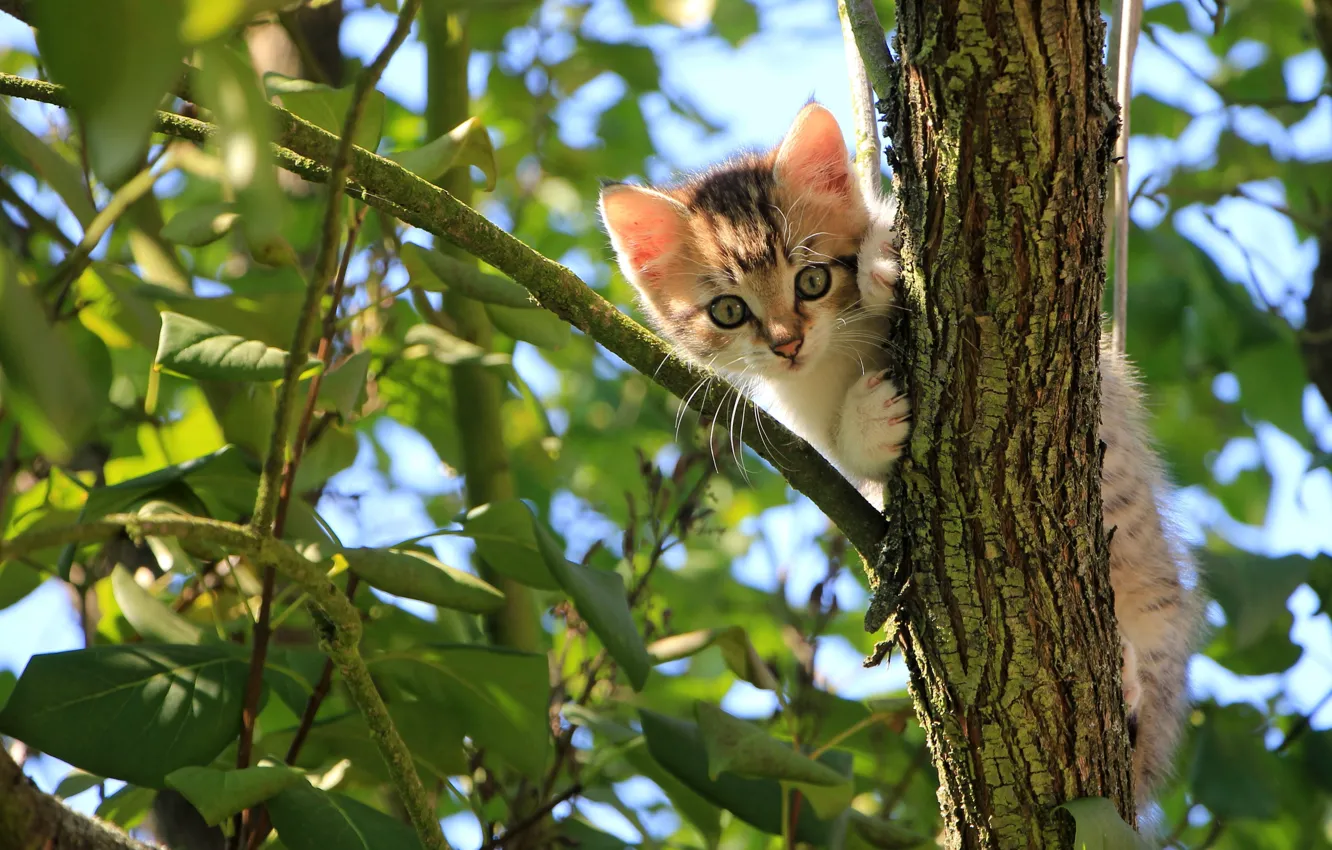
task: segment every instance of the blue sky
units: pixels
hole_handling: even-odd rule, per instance
[[[849,126],[850,104],[840,32],[832,2],[760,0],[762,32],[733,51],[718,39],[684,35],[668,28],[636,29],[617,0],[597,0],[585,24],[590,33],[607,40],[634,39],[654,46],[663,70],[663,86],[686,95],[724,132],[707,139],[669,117],[659,96],[644,98],[643,107],[662,157],[648,166],[649,179],[710,164],[738,147],[771,145],[780,138],[791,118],[812,95],[827,105]],[[1180,63],[1206,76],[1217,62],[1200,38],[1164,33],[1168,54],[1144,39],[1139,49],[1134,87],[1198,116],[1180,141],[1134,138],[1129,149],[1133,183],[1178,164],[1206,165],[1228,120],[1247,139],[1270,141],[1277,150],[1308,158],[1332,158],[1332,99],[1325,97],[1307,119],[1289,131],[1251,110],[1228,112]],[[1199,490],[1180,493],[1179,504],[1195,544],[1208,529],[1247,549],[1275,554],[1332,552],[1332,472],[1308,469],[1311,457],[1293,440],[1270,426],[1259,426],[1257,440],[1236,440],[1218,459],[1215,470],[1221,478],[1266,461],[1274,479],[1267,525],[1258,529],[1231,521],[1214,501]],[[341,504],[325,503],[324,514],[349,546],[393,543],[432,528],[421,498],[456,489],[426,441],[407,429],[384,424],[377,435],[393,460],[387,478],[375,471],[368,451],[336,482],[341,490],[364,494],[354,514]],[[1310,283],[1317,245],[1299,241],[1286,219],[1258,204],[1237,200],[1220,204],[1215,217],[1256,258],[1253,281],[1245,255],[1196,208],[1172,212],[1177,229],[1208,251],[1233,281],[1261,289],[1270,302],[1296,307]],[[1195,659],[1193,688],[1197,694],[1256,701],[1284,691],[1290,710],[1310,711],[1332,686],[1332,628],[1326,615],[1313,617],[1318,598],[1305,587],[1291,598],[1295,639],[1307,648],[1301,662],[1285,675],[1240,679],[1206,659]],[[735,579],[761,588],[774,589],[778,567],[789,572],[792,599],[803,597],[825,567],[813,540],[826,521],[804,500],[768,513],[755,524],[772,545],[756,547],[734,564]],[[61,588],[49,583],[20,604],[0,613],[0,668],[20,670],[31,653],[81,647],[76,621]],[[903,687],[902,665],[866,672],[859,664],[871,641],[856,646],[838,637],[821,644],[816,663],[832,687],[846,696],[861,697]],[[606,78],[587,88],[556,114],[562,136],[572,144],[595,144],[593,116],[623,95],[618,81]],[[424,50],[413,36],[390,64],[381,88],[410,108],[423,105]],[[373,55],[387,37],[393,20],[380,10],[352,13],[343,31],[343,48],[359,56]],[[1313,51],[1287,62],[1286,75],[1291,98],[1310,98],[1317,93],[1326,69]],[[1332,448],[1332,416],[1318,394],[1310,389],[1305,396],[1305,418],[1323,449]],[[771,695],[738,684],[726,700],[726,708],[743,715],[771,710]],[[517,358],[519,368],[538,390],[550,387],[549,369],[531,349],[522,349]],[[67,768],[44,758],[30,770],[43,788],[52,789]],[[864,594],[848,575],[836,587],[844,609],[864,606]],[[450,823],[450,839],[463,848],[477,845],[476,829],[464,819]],[[31,45],[30,34],[0,17],[0,44]],[[1158,223],[1162,214],[1152,203],[1140,199],[1132,213],[1143,227]],[[1233,62],[1256,62],[1255,45],[1242,43],[1231,53]],[[483,81],[489,57],[476,57],[472,71],[474,87]],[[1281,187],[1258,185],[1254,191],[1280,201]],[[618,815],[606,815],[605,823],[618,831],[629,829]],[[1314,720],[1317,727],[1332,725],[1332,706]],[[555,42],[539,47],[556,55],[569,47]],[[1188,4],[1197,24],[1207,23],[1198,5]],[[77,802],[81,808],[95,807],[95,798],[85,793]],[[1223,379],[1216,389],[1223,396],[1237,391]],[[650,788],[637,788],[643,802],[656,797]],[[440,542],[442,555],[463,543]],[[534,49],[515,38],[511,51]],[[65,217],[66,232],[78,233],[73,221]]]

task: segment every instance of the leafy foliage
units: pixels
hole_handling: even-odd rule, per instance
[[[814,846],[898,848],[927,844],[940,822],[924,739],[902,694],[869,702],[839,697],[821,664],[830,647],[868,648],[844,539],[806,517],[779,477],[715,424],[702,422],[534,301],[518,283],[431,244],[425,234],[353,200],[339,295],[314,305],[325,342],[320,351],[289,352],[320,243],[324,189],[279,176],[266,155],[275,138],[269,100],[336,134],[354,89],[288,75],[250,52],[243,26],[290,4],[255,0],[32,2],[38,51],[9,50],[2,69],[63,83],[72,111],[49,125],[12,99],[0,127],[0,527],[4,538],[119,514],[247,522],[253,513],[287,358],[309,358],[294,396],[301,454],[286,487],[283,536],[350,598],[362,620],[361,655],[441,819],[517,845],[758,847],[780,833]],[[1327,228],[1329,166],[1294,140],[1327,131],[1326,67],[1314,97],[1293,95],[1294,69],[1320,63],[1300,0],[1228,0],[1218,27],[1194,4],[1167,1],[1146,11],[1140,88],[1132,101],[1137,192],[1130,248],[1129,346],[1152,401],[1152,432],[1201,515],[1183,518],[1204,544],[1204,584],[1217,603],[1199,709],[1159,815],[1179,847],[1326,848],[1332,744],[1317,711],[1326,676],[1308,673],[1311,650],[1292,638],[1292,597],[1332,595],[1332,560],[1257,534],[1273,525],[1279,495],[1326,484],[1327,405],[1305,390],[1299,298],[1236,223],[1272,215],[1301,240]],[[224,548],[153,535],[46,548],[0,564],[0,609],[17,609],[47,579],[73,591],[88,646],[33,656],[18,678],[0,672],[0,732],[73,767],[61,796],[121,780],[97,812],[122,827],[136,826],[175,789],[217,827],[243,809],[265,810],[278,846],[332,850],[419,845],[393,805],[393,776],[343,676],[320,651],[329,627],[300,586],[281,578],[269,594],[274,638],[259,637],[265,565]],[[654,174],[670,156],[647,117],[705,141],[718,129],[671,78],[670,51],[705,38],[724,54],[781,31],[779,4],[626,0],[620,30],[596,26],[589,3],[442,3],[469,34],[475,80],[468,118],[435,122],[395,94],[371,93],[355,142],[443,185],[477,184],[476,206],[544,255],[577,268],[610,300],[632,310],[593,213],[598,178]],[[1130,847],[1125,824],[1099,800],[1069,802],[1081,847]],[[197,146],[153,134],[155,108],[203,115],[217,132]],[[254,757],[236,767],[252,648],[269,639],[251,727]],[[526,604],[537,643],[515,646],[499,620]],[[507,486],[483,488],[456,470],[493,457]],[[153,191],[118,207],[118,191],[154,168]],[[439,48],[438,15],[422,15],[416,34],[429,52]],[[799,567],[759,590],[752,574],[790,560]],[[495,432],[476,436],[465,425],[496,404]],[[1269,449],[1291,445],[1309,461],[1295,472]],[[80,252],[80,239],[104,216],[110,231]],[[1189,98],[1156,83],[1161,76],[1192,81]],[[351,10],[346,28],[399,5]],[[591,139],[580,139],[565,116],[582,109]],[[603,805],[630,825],[611,829]]]

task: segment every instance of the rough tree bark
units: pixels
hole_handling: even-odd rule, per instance
[[[885,107],[897,191],[903,202],[905,286],[915,359],[905,365],[915,404],[912,448],[890,497],[889,571],[911,576],[901,607],[898,639],[938,773],[947,846],[954,848],[1068,847],[1072,821],[1055,807],[1078,797],[1108,796],[1132,822],[1131,768],[1118,671],[1119,652],[1100,495],[1098,342],[1101,330],[1103,199],[1117,120],[1102,61],[1104,28],[1094,0],[898,0],[899,59]]]

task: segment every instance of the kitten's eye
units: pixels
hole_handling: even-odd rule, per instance
[[[748,308],[743,299],[734,295],[722,295],[714,299],[709,306],[709,315],[713,322],[720,327],[729,329],[734,328],[742,324],[748,316]]]
[[[814,300],[828,293],[831,281],[831,275],[827,266],[823,264],[805,266],[797,272],[795,280],[796,295],[805,300]]]

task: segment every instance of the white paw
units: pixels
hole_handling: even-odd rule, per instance
[[[910,402],[886,376],[885,371],[863,376],[853,384],[846,397],[839,432],[840,461],[851,475],[873,480],[884,478],[903,453],[910,430]]]
[[[900,274],[899,254],[897,248],[897,236],[891,228],[876,222],[870,229],[860,248],[858,259],[858,273],[857,282],[864,306],[881,307],[891,305],[895,298],[895,290]]]
[[[1121,675],[1123,687],[1123,696],[1127,709],[1127,715],[1132,718],[1136,713],[1142,697],[1142,684],[1139,676],[1136,651],[1132,644],[1121,638],[1122,654],[1122,660]]]

